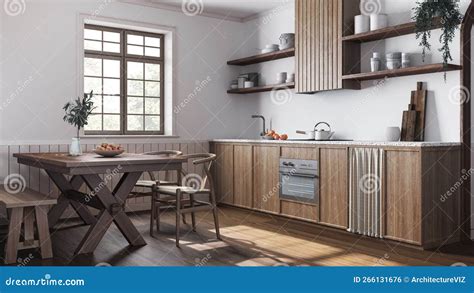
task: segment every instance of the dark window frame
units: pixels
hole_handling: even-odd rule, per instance
[[[164,95],[164,82],[164,57],[165,36],[162,34],[146,32],[134,30],[123,29],[97,25],[84,24],[84,29],[90,29],[120,33],[120,53],[106,52],[102,51],[88,50],[84,49],[84,58],[100,58],[105,59],[120,60],[120,115],[120,131],[114,131],[106,130],[100,131],[90,130],[84,131],[84,135],[164,135],[165,123],[165,111],[164,106],[165,102]],[[160,115],[160,131],[131,131],[127,130],[127,120],[128,116],[127,109],[127,86],[128,82],[127,65],[127,61],[133,61],[154,64],[160,64]],[[160,57],[143,56],[130,54],[127,53],[127,34],[138,35],[145,37],[160,38]],[[144,112],[142,116],[145,122],[145,117],[150,116],[155,117],[159,115],[145,115],[145,104],[144,106]],[[104,113],[101,112],[102,123],[103,128],[103,117]],[[144,42],[143,48],[147,47]],[[84,71],[82,78],[85,77]],[[83,38],[82,42],[87,39]]]

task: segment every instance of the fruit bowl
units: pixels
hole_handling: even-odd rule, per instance
[[[124,151],[123,149],[117,150],[99,150],[97,149],[93,152],[103,157],[114,157],[119,155],[123,153]]]
[[[124,151],[124,149],[119,145],[110,144],[106,143],[103,143],[99,146],[93,151],[97,154],[103,157],[114,157],[119,155],[123,153]]]

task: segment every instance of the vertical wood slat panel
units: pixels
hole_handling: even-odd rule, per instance
[[[303,92],[302,82],[304,77],[303,72],[304,67],[303,64],[303,58],[302,51],[303,47],[302,42],[302,27],[303,23],[302,14],[302,5],[304,0],[296,0],[296,30],[295,28],[296,36],[296,42],[295,44],[297,53],[295,54],[297,67],[296,74],[296,92]]]
[[[307,90],[307,78],[308,78],[307,74],[307,70],[306,66],[307,62],[307,38],[306,31],[307,33],[306,26],[307,21],[306,16],[307,7],[306,9],[307,0],[303,0],[305,1],[302,1],[302,14],[301,16],[303,20],[302,23],[302,35],[303,37],[301,41],[302,41],[302,52],[304,68],[302,79],[302,88],[305,93]]]
[[[317,58],[319,59],[319,80],[320,84],[318,90],[320,90],[324,89],[324,11],[323,13],[324,7],[324,0],[320,0],[319,7],[318,16],[320,33],[319,38],[319,54]]]
[[[40,192],[40,169],[34,167],[30,167],[30,183],[29,188],[30,188],[38,192]],[[33,153],[38,153],[40,149],[40,146],[38,145],[31,145],[30,148],[30,152]]]
[[[334,34],[333,19],[333,6],[334,0],[330,0],[328,1],[327,14],[328,15],[327,19],[328,41],[327,39],[328,45],[328,56],[327,61],[328,59],[327,78],[327,89],[331,89],[334,88],[333,85],[333,66],[332,68],[333,62],[333,43],[334,37],[333,32]]]
[[[342,69],[343,65],[342,48],[342,32],[344,28],[343,19],[343,7],[344,3],[343,0],[337,0],[338,5],[337,10],[337,77],[336,75],[337,81],[337,85],[338,89],[343,87],[342,82]]]
[[[296,92],[303,93],[308,93],[343,88],[344,84],[342,81],[343,67],[342,47],[343,25],[343,0],[296,0],[295,16],[296,16],[295,24],[296,42],[295,46],[296,70]]]
[[[10,174],[19,174],[24,177],[28,188],[31,188],[44,194],[49,194],[55,196],[59,196],[59,190],[49,178],[44,170],[36,168],[18,164],[13,156],[14,153],[39,152],[68,152],[70,146],[66,145],[51,144],[53,145],[34,145],[12,146],[0,146],[0,178],[3,179]],[[159,143],[132,144],[124,145],[127,151],[133,153],[139,152],[154,151],[169,149],[181,149],[186,153],[204,153],[209,152],[209,142],[193,142],[191,143],[157,144]],[[121,175],[119,174],[109,181],[108,187],[113,189],[119,180]],[[202,176],[201,168],[197,169],[193,164],[186,166],[191,173],[196,173]],[[89,152],[97,147],[93,144],[88,144],[83,146],[84,151]],[[86,193],[91,191],[84,186],[81,190]],[[139,202],[149,202],[149,199],[143,199]],[[131,203],[138,203],[134,200],[131,200]],[[161,180],[161,172],[159,171]]]
[[[2,180],[0,183],[3,183],[3,181],[8,175],[8,169],[9,161],[8,163],[9,157],[9,151],[8,146],[4,145],[0,145],[0,179]]]
[[[314,28],[312,24],[314,17],[311,17],[314,7],[314,2],[313,0],[309,0],[307,8],[307,20],[306,25],[308,29],[309,51],[309,55],[307,60],[309,65],[308,76],[308,88],[310,89],[314,88],[314,57],[313,59],[314,53]]]
[[[30,186],[29,176],[30,170],[29,166],[20,164],[19,167],[19,174],[24,180],[24,184],[25,182],[26,186]],[[23,145],[19,146],[19,152],[22,153],[29,153],[30,151],[29,146],[27,145]]]
[[[300,63],[300,58],[299,53],[296,53],[297,52],[299,52],[300,45],[300,41],[299,30],[301,21],[299,17],[300,0],[296,0],[295,3],[295,87],[295,91],[298,92],[300,88],[300,72],[301,68]]]

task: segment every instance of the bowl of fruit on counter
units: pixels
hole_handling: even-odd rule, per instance
[[[286,140],[288,139],[288,135],[286,134],[279,134],[273,130],[271,130],[267,132],[265,136],[262,137],[262,139],[269,140]]]
[[[97,154],[103,157],[114,157],[119,155],[123,153],[125,151],[124,150],[121,145],[118,145],[106,143],[102,143],[101,145],[97,146],[97,148],[93,151]]]

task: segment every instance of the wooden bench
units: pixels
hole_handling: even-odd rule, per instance
[[[7,241],[5,247],[5,264],[17,263],[17,254],[19,250],[35,248],[40,248],[42,258],[52,258],[52,248],[49,230],[48,219],[47,214],[48,210],[48,206],[56,204],[57,200],[46,196],[35,191],[27,189],[15,194],[8,193],[3,186],[0,186],[0,205],[4,205],[7,210],[9,220]],[[36,228],[36,233],[38,237],[35,240],[35,226]],[[23,241],[19,240],[21,235]]]

